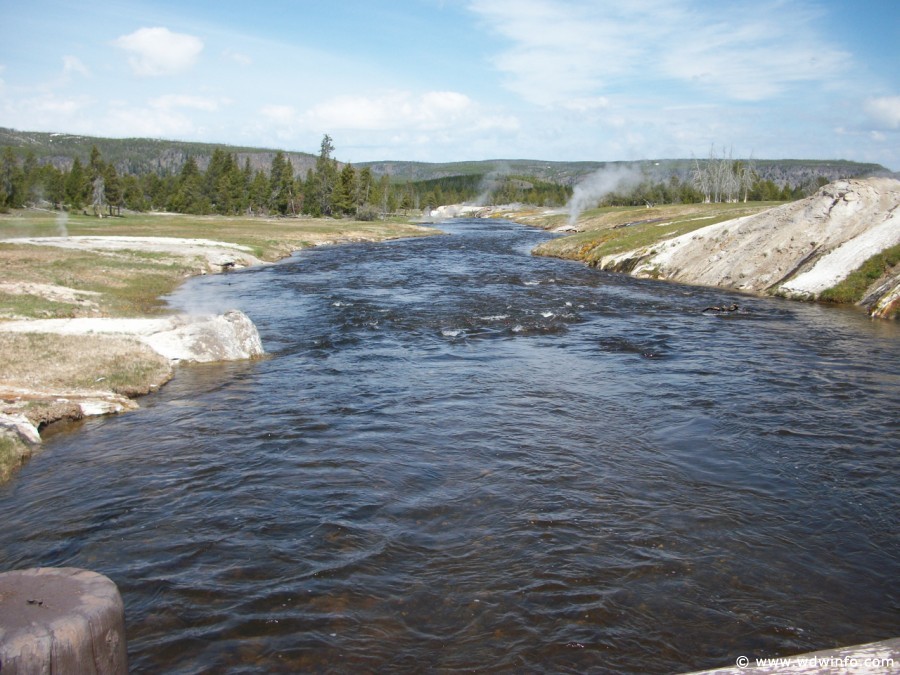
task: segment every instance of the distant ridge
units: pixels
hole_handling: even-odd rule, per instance
[[[86,163],[93,145],[98,147],[105,161],[113,163],[120,174],[156,173],[162,175],[179,172],[188,157],[193,157],[201,170],[205,170],[215,149],[219,148],[236,155],[241,167],[247,159],[254,170],[268,170],[275,154],[280,150],[221,144],[138,138],[117,139],[61,133],[21,131],[0,127],[0,147],[9,146],[22,158],[30,149],[40,163],[51,163],[62,169],[68,169],[76,156]],[[394,181],[421,181],[454,176],[497,174],[532,176],[541,180],[566,185],[574,185],[583,177],[603,167],[620,164],[637,164],[662,179],[674,174],[683,179],[690,175],[694,159],[662,159],[627,162],[576,161],[570,162],[518,159],[490,160],[440,163],[405,161],[382,161],[353,163],[357,169],[368,167],[377,175],[388,174]],[[840,160],[752,160],[759,177],[779,184],[804,185],[822,177],[830,181],[847,178],[877,176],[900,177],[881,165]],[[282,151],[292,163],[296,174],[302,176],[315,164],[316,154]]]
[[[105,160],[112,163],[120,174],[156,173],[162,175],[179,172],[189,157],[193,157],[201,170],[206,170],[214,150],[219,148],[236,155],[240,166],[248,159],[253,170],[268,170],[278,149],[255,148],[222,144],[176,141],[144,138],[117,139],[70,134],[42,132],[26,132],[0,127],[0,147],[10,146],[22,157],[30,150],[41,163],[53,163],[57,168],[69,170],[76,156],[84,163],[89,158],[92,146],[96,146]],[[291,160],[296,174],[302,175],[315,164],[316,156],[308,153],[283,151],[285,156]]]

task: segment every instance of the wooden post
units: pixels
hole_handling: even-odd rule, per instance
[[[126,674],[128,669],[125,638],[124,605],[116,585],[108,578],[95,572],[74,568],[39,568],[0,573],[0,671],[5,675],[29,675],[36,673],[107,675]]]

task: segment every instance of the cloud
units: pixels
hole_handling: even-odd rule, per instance
[[[243,66],[247,66],[252,65],[253,59],[244,53],[233,51],[229,49],[222,52],[223,58]]]
[[[63,56],[63,71],[64,75],[78,74],[85,77],[90,76],[90,72],[80,59],[74,56],[68,55]]]
[[[157,109],[166,110],[170,110],[178,108],[185,108],[197,110],[213,112],[218,110],[220,101],[208,98],[198,96],[169,94],[155,98],[150,101],[150,105]]]
[[[864,110],[876,128],[882,130],[893,130],[900,129],[900,96],[886,96],[868,99],[864,105]]]
[[[571,101],[602,97],[622,87],[641,83],[650,92],[692,86],[722,98],[741,101],[769,99],[800,83],[825,81],[846,68],[850,57],[834,47],[814,30],[818,15],[795,0],[772,0],[758,4],[724,3],[704,7],[694,0],[632,0],[620,3],[600,3],[590,0],[470,0],[468,6],[488,31],[500,36],[505,45],[492,62],[506,77],[506,87],[532,103],[555,107]]]
[[[112,44],[130,53],[128,61],[135,74],[144,77],[151,77],[175,74],[189,68],[194,64],[204,45],[200,39],[194,36],[172,32],[163,27],[139,28],[133,33],[119,37]]]
[[[274,123],[283,124],[291,124],[296,120],[297,116],[296,110],[293,107],[285,105],[267,105],[260,108],[260,113],[266,118]]]
[[[305,123],[321,128],[376,131],[408,131],[431,132],[447,130],[465,126],[482,130],[493,129],[518,129],[518,122],[514,117],[487,113],[475,102],[464,94],[451,91],[435,91],[418,94],[402,91],[395,91],[376,96],[340,96],[323,102],[309,109],[303,116]]]

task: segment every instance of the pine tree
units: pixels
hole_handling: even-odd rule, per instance
[[[343,215],[352,213],[355,209],[356,176],[354,168],[348,163],[344,167],[340,173],[338,179],[332,198],[332,212],[336,215]]]
[[[108,212],[111,217],[115,208],[116,215],[121,215],[121,208],[124,198],[121,182],[113,165],[108,163],[105,167],[103,179],[104,180],[105,196],[108,206]]]
[[[320,153],[316,162],[316,172],[318,184],[318,194],[319,210],[321,215],[332,215],[333,195],[337,181],[338,173],[336,161],[332,157],[334,147],[331,137],[325,134],[320,145]]]
[[[0,192],[4,198],[0,206],[18,208],[24,204],[24,177],[11,147],[6,147],[0,160]]]
[[[82,209],[85,204],[85,197],[86,173],[81,163],[80,159],[76,157],[66,179],[65,184],[66,198],[73,210]]]

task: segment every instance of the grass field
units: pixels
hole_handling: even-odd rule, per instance
[[[535,249],[534,254],[578,260],[593,264],[607,256],[647,246],[719,222],[751,215],[777,205],[781,202],[751,202],[749,203],[668,205],[653,207],[612,207],[589,210],[581,214],[578,220],[578,226],[582,231],[546,242]],[[552,229],[566,223],[569,216],[562,214],[547,217],[545,222],[529,218],[528,223]]]
[[[134,250],[97,252],[18,244],[14,240],[23,237],[88,236],[139,236],[211,239],[248,246],[256,257],[266,261],[278,260],[297,250],[326,242],[373,241],[426,235],[435,231],[398,221],[380,221],[368,222],[320,219],[279,219],[147,214],[133,214],[119,218],[106,218],[41,211],[22,211],[0,216],[0,318],[63,318],[87,316],[112,316],[119,317],[152,315],[164,309],[159,297],[171,292],[187,277],[197,273],[204,265],[194,260],[158,253]],[[82,293],[80,297],[59,298],[47,293],[12,292],[8,285],[25,283],[56,286]]]

